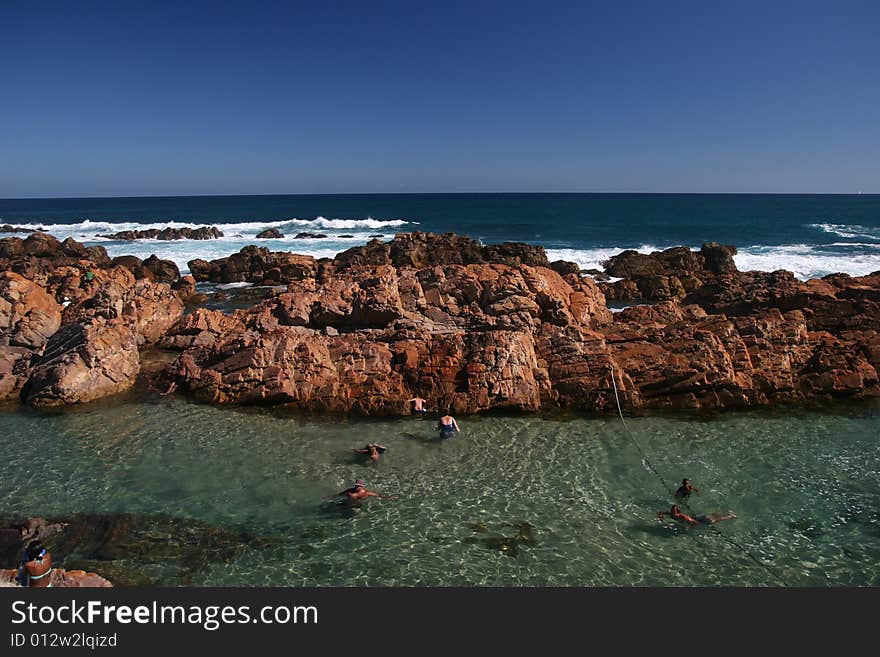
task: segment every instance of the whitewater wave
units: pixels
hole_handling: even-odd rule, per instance
[[[395,228],[409,224],[418,224],[418,222],[403,219],[379,220],[370,218],[364,219],[330,219],[320,216],[314,219],[294,219],[271,221],[249,221],[230,223],[216,223],[176,221],[139,222],[123,221],[117,222],[84,220],[78,223],[62,224],[52,224],[43,222],[27,223],[16,223],[17,227],[36,230],[41,230],[54,234],[64,234],[68,236],[85,235],[93,237],[101,233],[112,233],[133,230],[144,230],[170,228],[190,228],[194,229],[215,226],[227,236],[237,233],[248,234],[255,234],[270,228],[285,229],[293,229],[299,232],[305,227],[333,230],[347,229],[346,230]]]
[[[758,245],[740,248],[733,260],[741,271],[753,270],[772,271],[783,269],[793,272],[796,277],[802,280],[822,277],[829,274],[841,272],[856,276],[862,276],[880,270],[880,243],[835,243],[827,245],[796,244],[776,246],[766,246]],[[552,261],[559,259],[575,262],[583,269],[602,269],[601,262],[622,251],[626,247],[604,247],[592,249],[547,249],[548,258]],[[642,253],[649,253],[663,249],[649,245],[642,245],[635,249]],[[690,246],[697,251],[700,246]]]
[[[133,255],[143,259],[153,254],[174,261],[183,273],[188,273],[188,262],[195,259],[213,260],[231,255],[247,245],[265,246],[274,251],[290,251],[319,258],[332,258],[346,249],[367,243],[376,234],[382,234],[384,239],[391,239],[403,226],[415,225],[419,222],[403,219],[380,220],[371,218],[362,219],[328,218],[320,216],[314,219],[292,219],[273,221],[243,221],[232,223],[214,223],[179,221],[130,222],[95,221],[87,219],[71,224],[55,224],[42,222],[16,223],[19,227],[44,230],[60,240],[70,237],[88,246],[98,244],[104,247],[110,256]],[[170,240],[142,239],[133,241],[111,240],[99,235],[128,231],[173,228],[199,228],[214,225],[224,233],[224,237],[208,240]],[[273,239],[256,239],[257,233],[272,228],[278,229],[285,237]],[[301,232],[326,235],[323,239],[295,238]]]
[[[843,238],[864,239],[873,239],[880,240],[880,227],[866,226],[854,224],[818,223],[816,224],[810,224],[807,226],[819,230],[822,232],[836,235]]]
[[[547,256],[550,261],[561,260],[575,262],[582,270],[593,269],[603,270],[602,262],[626,250],[635,250],[641,253],[649,254],[663,249],[657,246],[644,244],[637,247],[605,247],[590,249],[574,249],[570,248],[558,249],[546,249]]]

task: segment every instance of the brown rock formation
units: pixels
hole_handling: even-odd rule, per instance
[[[141,239],[178,240],[182,239],[201,240],[214,239],[225,236],[217,227],[204,227],[192,228],[187,227],[177,228],[167,227],[163,229],[131,230],[108,234],[101,234],[96,236],[107,239],[131,241]]]
[[[654,301],[681,300],[688,293],[725,274],[734,274],[738,271],[733,260],[737,248],[731,246],[723,246],[713,242],[704,244],[699,252],[683,247],[676,247],[659,252],[644,254],[631,250],[624,251],[603,263],[607,276],[626,279],[612,283],[602,283],[601,287],[608,301]]]
[[[154,258],[141,263],[134,257],[136,267],[150,274],[139,281],[128,267],[100,265],[90,259],[90,251],[72,240],[59,242],[50,236],[34,234],[25,240],[4,240],[7,253],[20,254],[0,262],[8,267],[0,276],[0,399],[9,399],[19,394],[33,405],[58,405],[88,401],[123,390],[132,384],[139,370],[137,347],[154,343],[178,321],[184,309],[180,296],[166,284],[153,282],[155,276],[148,266],[165,273],[164,262]],[[26,251],[47,255],[26,255]],[[20,270],[33,277],[29,280]]]
[[[136,335],[129,323],[122,319],[107,320],[102,317],[97,317],[86,322],[67,325],[50,338],[43,355],[33,361],[29,378],[22,390],[22,399],[32,406],[58,406],[86,402],[123,391],[132,385],[140,369]]]
[[[467,238],[414,233],[348,250],[332,261],[316,262],[315,273],[290,281],[287,290],[246,311],[237,311],[226,326],[217,316],[201,315],[166,338],[168,345],[186,349],[165,374],[200,400],[216,403],[288,404],[304,410],[380,414],[403,413],[406,399],[416,393],[463,413],[499,408],[535,410],[559,406],[595,410],[613,407],[612,367],[625,404],[641,408],[719,408],[878,394],[880,278],[837,276],[801,284],[790,273],[736,272],[732,259],[735,249],[707,243],[698,253],[681,247],[648,256],[629,252],[609,261],[608,274],[629,276],[615,288],[668,301],[609,314],[601,287],[564,262],[551,269],[541,248],[522,245],[483,246]]]

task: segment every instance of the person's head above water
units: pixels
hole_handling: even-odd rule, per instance
[[[685,478],[685,479],[682,480],[682,485],[687,485],[690,483],[690,479]]]
[[[365,483],[364,481],[360,479],[356,479],[354,483],[354,487],[357,488],[361,488],[365,487]]]
[[[27,561],[32,561],[41,558],[47,552],[39,540],[33,540],[27,545],[26,552]]]
[[[678,505],[673,505],[671,508],[670,512],[673,514],[678,514],[680,513],[680,509]]]

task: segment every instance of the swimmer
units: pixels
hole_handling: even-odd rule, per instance
[[[716,513],[699,516],[695,518],[687,514],[683,513],[678,505],[673,505],[669,511],[664,511],[658,512],[658,518],[662,520],[667,515],[674,520],[686,522],[692,525],[705,524],[711,524],[725,520],[736,518],[736,514],[730,513],[726,514]]]
[[[692,492],[699,494],[699,491],[691,483],[689,479],[686,478],[682,480],[682,484],[677,490],[674,495],[676,499],[685,499],[689,497]]]
[[[427,409],[425,405],[428,401],[425,399],[417,396],[408,400],[408,403],[413,404],[413,414],[423,414],[427,412]]]
[[[360,449],[354,449],[353,452],[357,454],[362,455],[373,461],[378,461],[381,453],[383,453],[387,448],[379,444],[371,443]]]
[[[354,506],[359,506],[360,501],[370,497],[374,497],[390,499],[396,499],[396,496],[385,496],[375,492],[367,490],[365,486],[365,482],[358,478],[354,483],[353,487],[340,492],[336,496],[346,496],[349,505]]]

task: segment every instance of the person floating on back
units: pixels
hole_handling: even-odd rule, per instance
[[[39,540],[33,540],[27,546],[17,578],[21,586],[36,588],[51,587],[50,577],[53,570],[51,555],[42,545]]]
[[[682,480],[682,484],[677,490],[674,495],[676,499],[687,499],[692,492],[699,494],[698,489],[694,487],[691,483],[689,479],[686,478]]]
[[[340,492],[336,496],[346,496],[347,503],[351,506],[360,506],[361,501],[369,497],[375,497],[389,499],[396,499],[396,496],[386,496],[366,489],[364,480],[358,479],[354,483],[353,487]]]
[[[426,404],[427,400],[418,396],[416,396],[408,400],[408,403],[413,404],[413,414],[423,414],[427,412]]]
[[[371,443],[360,449],[354,449],[353,452],[357,454],[365,456],[368,459],[374,461],[378,461],[381,455],[387,448],[379,444]]]
[[[454,417],[451,416],[447,409],[447,413],[439,419],[438,426],[441,439],[447,439],[453,437],[460,429]]]
[[[658,512],[658,518],[662,520],[667,515],[674,520],[688,523],[692,525],[705,524],[711,524],[725,520],[736,518],[737,516],[732,513],[723,514],[717,513],[702,515],[695,518],[687,514],[683,513],[678,505],[673,505],[669,511],[662,511]]]

